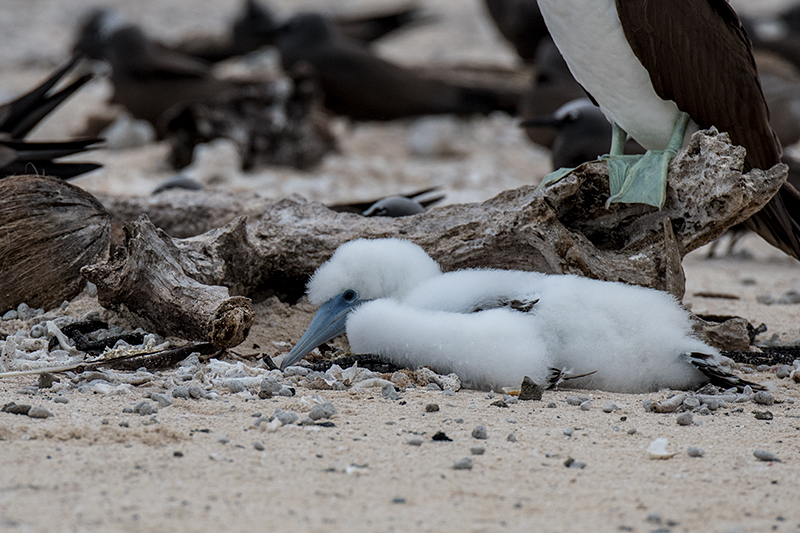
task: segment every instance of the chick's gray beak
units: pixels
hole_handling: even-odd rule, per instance
[[[349,312],[361,303],[354,291],[347,291],[333,298],[321,306],[305,333],[281,363],[281,371],[297,362],[319,345],[346,332],[346,322]]]

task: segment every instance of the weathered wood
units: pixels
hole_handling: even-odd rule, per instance
[[[305,281],[342,243],[358,238],[400,237],[418,243],[447,270],[471,267],[490,267],[577,274],[593,278],[618,281],[667,290],[681,298],[684,282],[680,259],[686,253],[714,239],[761,208],[786,180],[786,166],[780,165],[767,171],[754,170],[743,175],[744,149],[730,145],[727,136],[713,131],[696,133],[689,145],[671,164],[666,206],[662,210],[642,205],[604,205],[609,192],[605,162],[587,163],[558,183],[541,192],[530,186],[506,191],[485,202],[438,207],[418,215],[401,218],[368,218],[331,211],[324,206],[295,197],[263,202],[260,213],[247,224],[244,217],[196,237],[171,240],[174,257],[185,273],[203,284],[230,287],[232,293],[248,295],[268,290],[291,298],[301,295]]]
[[[85,284],[85,280],[80,274],[81,267],[107,258],[110,236],[110,217],[104,208],[93,196],[79,188],[54,177],[26,175],[0,179],[0,314],[24,302],[33,307],[54,307],[78,294]]]
[[[230,296],[227,287],[209,286],[189,277],[183,270],[181,254],[170,237],[149,222],[145,215],[136,222],[125,226],[126,235],[124,244],[107,263],[84,267],[83,275],[97,285],[99,302],[104,306],[125,313],[135,322],[151,331],[192,340],[208,341],[218,348],[235,347],[245,339],[255,319],[250,300],[240,296]]]

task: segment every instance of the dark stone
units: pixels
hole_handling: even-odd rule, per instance
[[[543,391],[542,387],[533,381],[529,376],[525,376],[520,387],[519,400],[541,400],[543,395]]]
[[[3,412],[7,412],[13,414],[27,415],[31,408],[31,405],[19,404],[12,402],[11,403],[4,405],[2,409]]]
[[[38,383],[38,387],[41,389],[51,388],[53,383],[62,381],[58,377],[51,373],[47,372],[42,372],[44,373],[39,374]]]
[[[445,441],[452,442],[452,439],[447,436],[444,432],[440,431],[439,431],[433,435],[432,440],[437,441]]]

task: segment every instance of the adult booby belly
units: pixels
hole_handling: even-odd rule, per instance
[[[615,0],[539,0],[540,7],[552,37],[567,62],[574,77],[592,96],[599,105],[608,120],[620,126],[647,150],[661,150],[667,147],[680,112],[675,102],[663,99],[656,94],[649,73],[635,55],[624,34],[617,10]],[[620,83],[609,84],[609,80],[619,80]]]

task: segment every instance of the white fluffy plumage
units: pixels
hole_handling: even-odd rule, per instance
[[[309,284],[309,297],[318,305],[349,289],[358,293],[360,302],[346,317],[346,332],[353,352],[376,354],[402,366],[428,366],[441,373],[455,372],[466,383],[480,389],[519,385],[525,375],[544,386],[552,369],[568,369],[575,375],[595,373],[569,381],[570,386],[624,392],[644,392],[666,387],[683,389],[697,387],[710,380],[696,365],[717,367],[722,357],[715,349],[692,336],[689,314],[669,294],[645,288],[566,275],[547,275],[533,272],[473,269],[442,274],[437,264],[417,245],[397,239],[356,240],[341,246],[329,261],[320,267]]]

